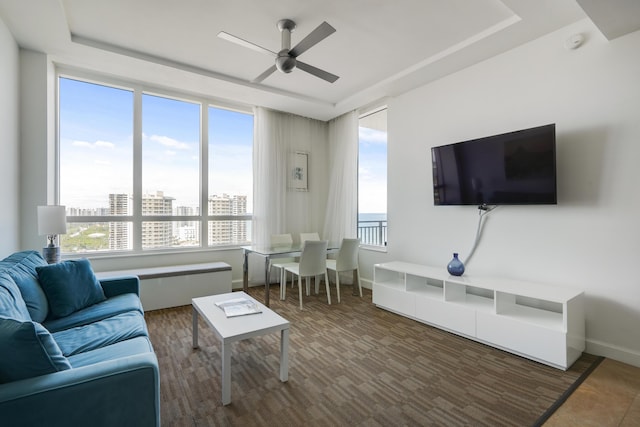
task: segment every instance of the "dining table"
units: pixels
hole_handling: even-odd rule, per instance
[[[265,285],[265,291],[264,302],[265,306],[269,307],[270,299],[270,270],[271,260],[277,258],[287,258],[298,257],[301,255],[304,243],[295,243],[290,245],[265,246],[255,245],[242,246],[243,254],[243,291],[248,292],[248,285],[249,255],[254,254],[264,258]],[[340,243],[328,242],[327,250],[327,254],[334,253],[338,251],[340,247]]]

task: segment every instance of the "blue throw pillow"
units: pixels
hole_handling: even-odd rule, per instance
[[[24,300],[18,287],[10,276],[5,271],[0,271],[0,316],[4,317],[13,318],[25,321],[32,320],[29,312]],[[1,345],[0,349],[4,349]]]
[[[91,267],[89,260],[85,259],[78,259],[45,266],[36,267],[39,281],[47,297],[49,304],[50,317],[55,319],[67,316],[74,312],[105,300],[104,292]]]
[[[0,359],[0,383],[5,383],[70,369],[70,364],[49,332],[41,324],[31,321],[22,322],[14,319],[0,318],[0,346],[3,350]]]
[[[44,293],[37,279],[36,267],[41,266],[47,266],[46,262],[38,252],[34,251],[16,252],[2,261],[10,266],[5,270],[13,279],[19,288],[27,307],[32,320],[41,323],[48,317],[48,302]]]

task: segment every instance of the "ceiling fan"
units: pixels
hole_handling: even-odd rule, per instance
[[[291,49],[291,33],[296,27],[295,22],[289,19],[283,19],[277,22],[277,27],[281,32],[281,50],[277,53],[258,45],[238,37],[222,31],[218,33],[218,37],[265,54],[275,57],[275,64],[253,80],[251,82],[260,83],[274,72],[278,70],[284,73],[290,73],[294,68],[298,68],[306,72],[333,84],[340,77],[298,60],[297,57],[336,31],[333,27],[326,22],[324,22],[317,27],[295,46]]]

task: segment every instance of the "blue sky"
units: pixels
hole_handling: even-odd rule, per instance
[[[387,133],[382,131],[361,127],[359,129],[359,144],[360,146],[358,164],[359,168],[359,184],[358,188],[359,208],[359,212],[364,213],[387,213],[387,184],[386,180],[387,174]]]

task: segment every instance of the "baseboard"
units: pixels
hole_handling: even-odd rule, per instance
[[[243,288],[243,280],[241,279],[236,279],[232,281],[232,289],[235,290],[242,290]],[[361,279],[361,286],[364,288],[368,289],[372,289],[372,280],[365,279]],[[249,283],[249,287],[263,286],[263,284],[261,283]],[[274,285],[278,285],[275,282],[271,284]]]
[[[590,354],[607,357],[633,366],[640,367],[640,353],[629,349],[602,342],[597,340],[587,339],[586,342],[586,347],[585,351]]]

